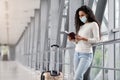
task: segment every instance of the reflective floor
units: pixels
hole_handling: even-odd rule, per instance
[[[0,80],[39,80],[35,78],[37,78],[35,73],[29,70],[20,64],[14,61],[0,61]]]

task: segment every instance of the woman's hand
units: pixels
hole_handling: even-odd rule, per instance
[[[77,41],[84,40],[84,41],[88,41],[88,39],[78,35],[76,35],[75,38]]]
[[[88,39],[84,37],[77,35],[76,34],[75,39],[72,39],[69,35],[68,37],[69,41],[73,41],[77,42],[83,40],[84,41],[88,41]]]
[[[78,41],[82,40],[82,37],[78,35],[77,36],[76,34],[75,39]]]
[[[76,41],[73,39],[69,36],[68,37],[69,41]]]

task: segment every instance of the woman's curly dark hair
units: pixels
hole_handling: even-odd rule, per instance
[[[99,28],[99,34],[100,32],[100,27],[99,23],[96,18],[93,12],[88,6],[84,5],[82,6],[76,10],[75,18],[75,22],[76,34],[77,34],[80,28],[84,23],[80,21],[79,16],[79,11],[82,11],[86,13],[87,15],[87,21],[90,22],[96,22],[98,24]]]

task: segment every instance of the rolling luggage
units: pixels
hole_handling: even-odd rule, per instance
[[[41,80],[63,80],[63,76],[61,72],[58,73],[60,74],[56,74],[56,71],[53,71],[54,73],[55,74],[51,73],[51,71],[45,71],[47,72],[43,72],[41,75]]]
[[[3,56],[3,61],[8,61],[8,56],[9,55],[5,54]]]
[[[57,45],[51,45],[51,49],[52,49],[50,52],[51,56],[50,61],[50,67],[49,71],[46,71],[42,72],[41,76],[41,80],[63,80],[63,76],[62,72],[59,71],[59,46]],[[57,56],[56,61],[55,63],[55,54]],[[56,65],[56,70],[55,68]]]

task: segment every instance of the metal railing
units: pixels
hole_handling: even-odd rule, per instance
[[[105,45],[110,45],[110,44],[113,44],[113,45],[117,43],[120,43],[120,39],[110,40],[108,41],[99,42],[99,43],[93,44],[93,46],[96,46],[97,47],[97,46],[105,46]],[[91,68],[104,69],[104,70],[114,70],[115,71],[116,70],[116,71],[120,71],[120,68],[108,68],[108,67],[105,67],[103,66],[103,67],[100,67],[100,66],[94,66],[94,65],[91,66]],[[64,50],[64,53],[65,51],[74,49],[74,47],[66,47],[66,48],[60,47],[61,50]],[[66,62],[62,63],[62,65],[68,65],[68,66],[74,65],[72,63],[65,63]],[[68,73],[68,75],[66,75],[70,77],[70,76],[73,76],[73,74],[72,75],[70,75],[71,73]],[[103,54],[103,57],[105,54]],[[69,78],[70,80],[73,80]],[[64,74],[65,72],[63,72]],[[104,47],[103,47],[104,48]],[[65,54],[64,54],[65,55]],[[71,54],[70,54],[71,55]],[[103,58],[104,59],[104,58]],[[104,61],[104,60],[103,60]],[[72,71],[73,71],[73,70]],[[73,73],[74,73],[74,72]]]

